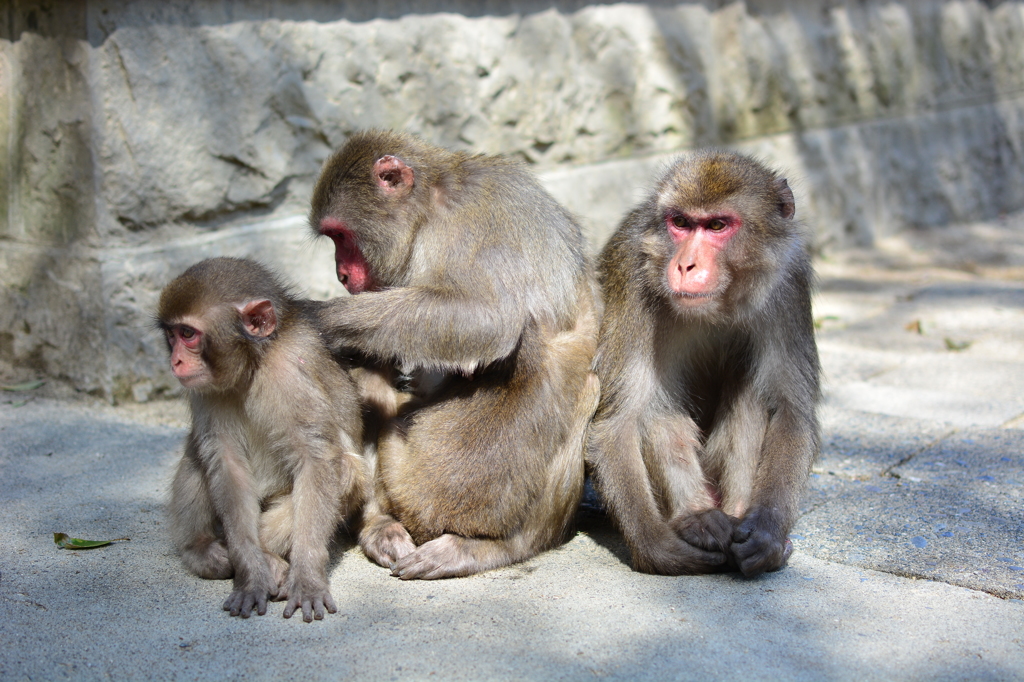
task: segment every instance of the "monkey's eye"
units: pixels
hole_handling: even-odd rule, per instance
[[[719,232],[727,227],[726,223],[720,219],[712,219],[707,222],[707,229],[708,229],[714,232]]]
[[[195,335],[196,332],[193,328],[185,326],[180,327],[180,333],[183,339],[192,339]]]
[[[689,227],[689,221],[686,216],[679,214],[675,214],[670,216],[669,220],[671,224],[675,227],[680,228],[685,228]]]

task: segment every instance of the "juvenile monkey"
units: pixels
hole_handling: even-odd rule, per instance
[[[601,402],[588,436],[588,460],[596,487],[631,549],[635,569],[651,573],[686,574],[738,568],[747,577],[783,567],[793,548],[786,537],[797,516],[799,497],[818,448],[819,365],[811,314],[812,273],[806,234],[794,220],[794,196],[785,180],[749,157],[723,152],[702,152],[681,159],[665,174],[650,197],[627,216],[601,253],[598,269],[606,303],[596,365],[601,384]]]
[[[310,222],[314,232],[334,240],[337,276],[352,295],[327,302],[319,318],[331,348],[358,352],[382,364],[375,403],[385,419],[378,440],[373,494],[367,504],[360,540],[364,553],[402,579],[462,576],[523,560],[566,539],[582,491],[584,432],[598,402],[598,385],[590,367],[596,344],[598,308],[579,226],[521,165],[505,159],[448,151],[399,133],[372,131],[357,134],[325,163],[313,194]],[[388,366],[411,375],[411,396],[395,401]]]
[[[365,496],[365,474],[358,450],[362,437],[361,413],[355,385],[346,371],[334,360],[315,332],[310,303],[298,299],[266,268],[248,259],[214,258],[195,264],[164,288],[158,306],[158,324],[166,333],[172,371],[185,389],[193,423],[172,485],[169,509],[172,540],[188,570],[206,579],[234,578],[234,588],[222,607],[233,615],[265,614],[267,599],[288,599],[283,614],[287,619],[299,608],[306,622],[337,610],[326,577],[329,544],[337,527],[358,510]]]

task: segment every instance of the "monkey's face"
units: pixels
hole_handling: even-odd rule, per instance
[[[212,386],[214,378],[209,366],[203,357],[203,349],[205,342],[203,331],[197,326],[197,320],[183,319],[164,326],[167,341],[170,353],[171,371],[185,389],[202,389]]]
[[[667,265],[666,280],[676,305],[683,308],[701,307],[723,289],[723,269],[720,264],[723,251],[741,227],[742,221],[736,213],[692,211],[685,212],[669,211],[665,218],[665,228],[675,248]]]
[[[356,294],[377,288],[369,264],[364,256],[354,233],[345,222],[333,217],[326,217],[319,222],[319,233],[328,237],[334,242],[336,270],[338,279],[350,294]]]
[[[658,291],[662,291],[676,313],[688,317],[697,316],[703,318],[716,315],[724,305],[733,276],[727,255],[743,228],[743,219],[736,212],[724,209],[682,208],[667,207],[659,211],[660,219],[656,228],[652,224],[650,236],[644,249],[649,255],[648,275]]]

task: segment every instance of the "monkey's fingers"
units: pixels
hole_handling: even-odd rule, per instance
[[[233,591],[223,605],[223,610],[229,611],[231,616],[240,616],[247,619],[255,606],[257,615],[265,615],[267,606],[268,592],[265,590],[254,590],[238,589]]]
[[[673,519],[669,524],[673,529],[686,543],[711,552],[728,552],[733,540],[733,533],[738,520],[717,509],[710,509]]]
[[[731,551],[740,571],[749,579],[765,572],[776,571],[783,567],[792,553],[792,544],[780,524],[768,513],[762,509],[754,508],[735,529]]]
[[[641,572],[664,575],[690,575],[720,572],[728,566],[728,553],[708,551],[685,541],[666,526],[665,531],[658,541],[644,543],[642,552],[639,545],[633,547],[632,556],[634,569]]]
[[[325,591],[317,594],[307,594],[301,597],[290,597],[283,613],[284,618],[290,618],[296,610],[301,608],[304,622],[311,622],[315,619],[320,620],[324,619],[325,611],[332,614],[337,612],[337,607],[329,592]]]

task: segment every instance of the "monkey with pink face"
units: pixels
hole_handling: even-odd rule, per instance
[[[313,193],[310,220],[313,231],[334,241],[337,277],[353,295],[326,302],[319,312],[319,325],[331,349],[359,353],[373,364],[377,379],[368,395],[375,448],[366,453],[372,481],[359,542],[366,555],[402,579],[429,579],[462,576],[522,561],[567,539],[583,489],[585,431],[599,399],[597,381],[591,369],[599,318],[599,305],[579,226],[522,165],[504,158],[445,150],[407,135],[386,131],[356,133],[325,163]],[[400,370],[412,379],[400,396],[393,379]]]
[[[795,199],[785,179],[751,158],[727,152],[699,152],[683,158],[668,171],[648,198],[628,215],[603,250],[597,267],[605,302],[596,366],[601,385],[600,405],[588,433],[588,462],[595,486],[629,545],[636,570],[665,574],[684,574],[737,569],[748,577],[782,567],[793,549],[787,535],[797,516],[799,498],[818,448],[819,363],[811,314],[812,271],[806,233],[794,219]]]
[[[187,569],[204,579],[234,579],[234,588],[222,606],[234,616],[264,615],[268,599],[286,599],[284,618],[300,610],[306,623],[337,611],[327,580],[328,549],[337,528],[357,513],[365,497],[365,471],[361,460],[362,416],[357,389],[348,371],[334,360],[315,329],[314,303],[296,298],[269,270],[251,260],[216,258],[197,263],[166,286],[160,298],[156,320],[166,336],[172,372],[185,389],[193,424],[172,484],[169,508],[171,538]]]

